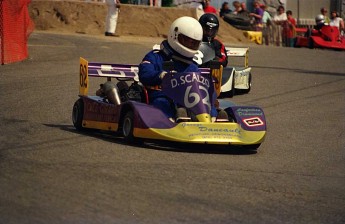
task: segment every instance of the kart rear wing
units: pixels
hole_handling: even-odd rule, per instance
[[[107,81],[111,81],[112,78],[139,81],[139,77],[138,75],[139,69],[139,65],[127,64],[114,64],[108,63],[90,62],[80,56],[80,61],[79,84],[79,95],[83,96],[84,95],[88,95],[89,81],[89,77],[103,77],[107,78]],[[210,74],[211,70],[208,68],[201,68],[200,71],[203,74]]]
[[[249,50],[248,46],[247,48],[228,47],[226,47],[227,52],[227,56],[230,57],[244,57],[244,65],[246,69],[249,65]]]
[[[124,79],[131,79],[139,81],[138,76],[138,65],[126,64],[112,64],[108,63],[88,62],[85,58],[80,57],[80,63],[79,86],[79,95],[87,95],[88,93],[89,81],[89,77],[106,77],[108,81],[111,81],[111,78]]]

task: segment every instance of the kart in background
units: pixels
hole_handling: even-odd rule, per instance
[[[296,40],[295,47],[322,48],[329,49],[341,50],[345,50],[345,37],[340,35],[339,29],[338,28],[333,26],[325,25],[319,30],[313,30],[308,33],[307,32],[305,36],[300,36],[296,37]]]
[[[238,66],[236,67],[228,66],[223,70],[222,81],[221,96],[226,97],[232,97],[236,94],[245,94],[249,93],[251,89],[252,81],[251,67],[249,67],[249,48],[242,48],[226,47],[227,51],[227,56],[231,58],[232,57],[240,57],[244,58],[244,62],[242,67]]]
[[[232,97],[236,94],[245,94],[250,92],[251,88],[251,79],[252,81],[251,67],[249,67],[249,48],[244,48],[226,47],[227,52],[227,57],[231,58],[234,57],[240,57],[244,58],[244,62],[242,67],[236,67],[228,66],[221,69],[220,79],[221,81],[220,98],[228,97]],[[212,46],[207,43],[203,42],[200,46],[199,51],[195,56],[194,61],[202,66],[206,65],[209,67],[208,63],[212,62],[215,57],[215,51]]]
[[[138,65],[101,63],[89,62],[81,57],[80,62],[79,87],[79,98],[73,106],[72,118],[73,124],[78,131],[95,129],[112,132],[123,136],[125,141],[131,143],[147,140],[162,140],[174,142],[219,145],[231,145],[246,149],[257,149],[264,140],[266,133],[266,122],[263,110],[256,106],[245,106],[237,105],[225,100],[219,100],[219,108],[224,109],[230,119],[225,121],[220,119],[212,122],[209,112],[211,105],[215,104],[214,93],[214,81],[210,74],[215,72],[208,68],[202,68],[200,73],[176,73],[170,72],[162,79],[162,90],[173,100],[187,109],[193,116],[192,121],[177,123],[167,118],[162,111],[149,104],[146,90],[138,81]],[[89,95],[90,78],[94,77],[106,79],[108,84],[114,84],[115,88],[111,89],[113,97],[106,96]]]

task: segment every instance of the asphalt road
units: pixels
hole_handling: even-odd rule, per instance
[[[22,62],[0,66],[0,223],[206,223],[345,223],[345,52],[335,51],[251,46],[250,64],[253,68],[253,87],[250,94],[237,96],[231,99],[237,103],[258,105],[264,109],[268,124],[268,133],[265,141],[256,153],[247,153],[221,148],[212,148],[169,145],[146,144],[137,147],[124,144],[121,138],[98,133],[82,134],[75,131],[71,121],[71,110],[78,93],[79,55],[91,61],[122,63],[138,63],[156,40],[146,40],[136,44],[117,38],[98,38],[80,35],[63,35],[44,33],[35,33],[30,36],[29,46],[30,58]]]

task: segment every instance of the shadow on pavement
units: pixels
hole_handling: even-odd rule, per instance
[[[106,141],[122,145],[129,145],[135,147],[149,149],[164,151],[176,152],[187,153],[220,154],[239,155],[251,155],[257,153],[256,149],[249,148],[245,147],[226,145],[217,145],[197,144],[185,143],[164,141],[160,140],[155,140],[145,139],[144,143],[140,143],[136,144],[135,143],[131,144],[126,143],[119,133],[115,132],[110,132],[95,130],[77,131],[73,125],[65,125],[47,124],[43,124],[48,127],[56,128],[73,133],[77,133],[82,135],[100,139]]]

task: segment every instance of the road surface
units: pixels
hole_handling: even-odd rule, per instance
[[[31,35],[29,43],[30,58],[22,62],[0,66],[0,223],[205,223],[345,223],[345,53],[337,51],[251,46],[249,64],[253,67],[253,86],[250,94],[237,96],[231,99],[236,103],[258,105],[264,109],[268,125],[267,138],[256,153],[244,153],[216,148],[178,146],[174,144],[133,146],[127,145],[119,137],[97,133],[83,134],[76,132],[71,121],[71,110],[78,93],[79,56],[83,56],[90,61],[121,63],[139,63],[145,53],[149,51],[156,40],[147,40],[136,43],[119,38],[109,38],[36,32]],[[95,88],[101,83],[95,82]]]

